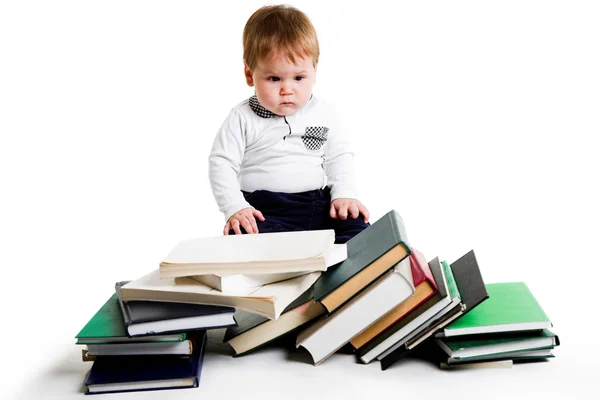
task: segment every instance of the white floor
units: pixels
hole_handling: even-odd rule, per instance
[[[336,354],[317,368],[311,365],[307,354],[302,351],[291,352],[281,347],[265,349],[245,357],[232,358],[228,347],[219,343],[220,335],[216,332],[211,335],[199,388],[191,389],[104,395],[135,399],[157,399],[170,398],[185,399],[210,398],[277,399],[373,398],[379,396],[439,398],[447,396],[465,399],[482,399],[531,398],[532,394],[545,398],[563,398],[594,399],[599,393],[596,383],[598,369],[592,358],[585,355],[588,346],[579,344],[577,336],[563,335],[564,346],[556,349],[556,357],[550,361],[515,365],[509,369],[499,369],[460,371],[443,371],[421,360],[409,360],[381,372],[378,362],[367,365],[357,364],[351,354]],[[83,390],[82,381],[91,363],[80,362],[80,350],[73,345],[63,344],[28,357],[28,362],[11,367],[12,380],[7,382],[16,390],[7,399],[81,398]],[[15,373],[18,367],[21,373]]]

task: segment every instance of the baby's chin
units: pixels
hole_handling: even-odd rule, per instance
[[[272,110],[269,111],[271,111],[277,115],[282,116],[288,116],[293,114],[301,108],[302,106],[295,103],[291,103],[293,104],[283,104],[279,105]]]

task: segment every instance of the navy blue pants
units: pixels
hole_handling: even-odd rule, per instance
[[[265,221],[256,220],[259,233],[333,229],[336,237],[335,243],[345,243],[370,225],[365,223],[362,214],[356,220],[349,217],[345,220],[332,219],[329,215],[331,198],[328,186],[325,189],[321,189],[298,193],[284,193],[259,190],[251,193],[243,192],[245,198],[252,206],[263,214]],[[235,234],[234,230],[230,230],[229,234]],[[244,232],[243,228],[239,228]]]

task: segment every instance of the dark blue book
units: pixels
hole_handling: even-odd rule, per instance
[[[206,344],[206,331],[198,331],[193,333],[191,338],[193,347],[192,355],[188,357],[170,355],[158,356],[117,356],[97,357],[92,366],[84,383],[87,388],[86,394],[93,394],[182,388],[198,387],[201,373]]]
[[[140,336],[189,331],[221,328],[237,325],[234,318],[235,308],[224,306],[196,304],[144,301],[132,301],[126,302],[122,300],[121,287],[129,281],[115,283],[115,291],[117,295],[126,331],[129,336]]]

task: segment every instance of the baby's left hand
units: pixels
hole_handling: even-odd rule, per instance
[[[367,223],[369,218],[369,212],[365,206],[357,199],[345,198],[339,198],[331,201],[330,212],[330,218],[336,219],[347,220],[348,215],[354,219],[358,218],[360,214],[363,214],[364,222]]]

